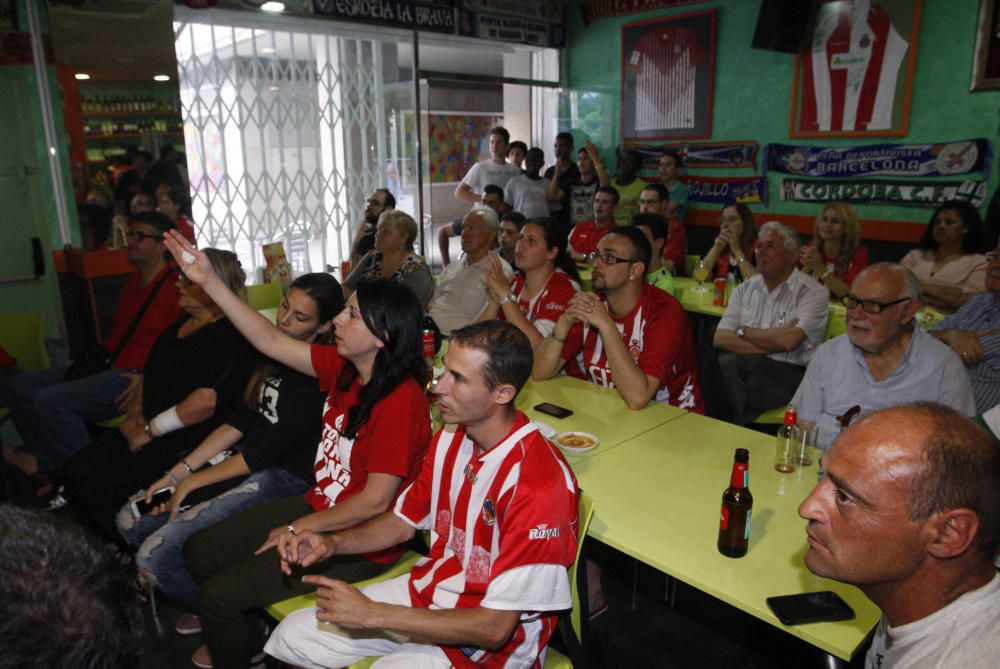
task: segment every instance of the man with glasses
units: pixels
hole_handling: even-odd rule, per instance
[[[857,408],[853,414],[867,414],[886,407],[921,401],[945,404],[966,415],[974,415],[972,388],[959,360],[946,346],[916,326],[914,317],[922,305],[920,283],[909,270],[893,263],[878,263],[865,269],[856,277],[843,301],[846,307],[847,333],[826,342],[818,348],[792,401],[797,408],[800,424],[815,424],[818,428],[817,445],[825,451],[842,429],[838,418]]]
[[[986,292],[971,299],[956,312],[933,327],[931,334],[945,343],[961,358],[971,382],[977,410],[980,415],[1000,404],[1000,247],[986,254],[988,265],[985,283]]]
[[[618,191],[612,186],[602,186],[596,189],[593,200],[593,206],[594,220],[577,223],[568,236],[569,255],[577,262],[586,262],[589,256],[596,251],[599,240],[612,229],[615,223],[615,208],[619,201]]]
[[[25,448],[18,451],[5,448],[4,458],[31,478],[37,494],[59,505],[57,489],[48,475],[91,442],[86,423],[109,419],[124,411],[131,400],[151,348],[161,333],[180,316],[178,293],[173,276],[176,269],[169,261],[162,234],[176,226],[167,216],[158,212],[146,212],[132,216],[127,235],[129,260],[137,270],[128,278],[120,294],[111,331],[101,344],[108,354],[118,353],[109,362],[109,369],[71,380],[65,380],[66,367],[18,374],[9,380],[9,409]],[[125,334],[147,300],[151,300],[125,344],[121,345]]]
[[[352,247],[351,262],[352,267],[356,265],[362,257],[374,248],[375,231],[380,215],[386,211],[395,210],[396,199],[387,188],[378,188],[371,193],[366,202],[365,215],[364,221],[358,231]]]
[[[677,299],[645,282],[652,251],[649,242],[640,229],[631,226],[613,228],[600,239],[594,259],[593,287],[596,292],[581,292],[574,296],[552,332],[536,349],[532,377],[537,380],[553,377],[567,364],[593,382],[617,390],[631,410],[642,409],[651,399],[701,413],[703,409],[692,336],[687,316]]]
[[[810,357],[825,335],[828,315],[828,291],[796,268],[800,246],[799,238],[792,229],[773,220],[761,227],[756,257],[758,273],[737,287],[718,325],[713,343],[719,351],[718,362],[731,406],[733,422],[744,426],[764,411],[787,404],[801,380]]]

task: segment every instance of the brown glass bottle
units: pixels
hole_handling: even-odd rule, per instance
[[[746,449],[738,448],[735,452],[730,484],[723,494],[720,518],[720,527],[717,545],[719,552],[728,557],[739,558],[747,553],[750,534],[752,504],[753,500],[749,487],[749,453]]]

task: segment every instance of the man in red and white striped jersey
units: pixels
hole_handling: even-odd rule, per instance
[[[557,621],[557,613],[572,606],[567,570],[575,558],[577,543],[577,487],[573,473],[557,448],[513,404],[532,369],[532,349],[526,337],[510,323],[487,321],[454,330],[444,362],[446,371],[436,386],[441,417],[448,426],[437,433],[419,476],[398,498],[394,510],[350,530],[326,536],[303,531],[293,539],[283,557],[283,569],[290,573],[290,564],[305,567],[336,554],[352,554],[407,541],[419,530],[430,531],[430,552],[406,575],[359,589],[318,575],[303,578],[319,585],[317,607],[296,611],[280,624],[264,650],[287,663],[308,667],[342,667],[368,656],[382,656],[375,667],[442,667],[541,668],[546,646]],[[339,626],[316,625],[317,620]]]

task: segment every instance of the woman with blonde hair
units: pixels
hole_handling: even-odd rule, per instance
[[[860,244],[860,221],[853,207],[843,202],[832,202],[823,207],[815,222],[813,240],[802,248],[800,259],[803,271],[812,276],[827,287],[832,296],[841,297],[847,294],[854,279],[869,263],[868,249]]]
[[[417,224],[411,216],[399,210],[391,210],[383,213],[379,218],[375,234],[375,247],[363,256],[357,265],[343,282],[345,297],[349,297],[354,291],[361,280],[387,279],[403,283],[412,289],[417,296],[421,306],[425,311],[434,291],[434,285],[429,268],[423,258],[414,252],[414,245],[418,232]]]

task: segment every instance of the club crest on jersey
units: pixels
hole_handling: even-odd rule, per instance
[[[548,525],[543,523],[529,530],[529,540],[546,540],[560,536],[560,531],[558,527],[549,528]]]
[[[486,526],[493,526],[496,520],[495,507],[493,501],[487,498],[484,502],[482,509],[482,520]]]
[[[637,362],[642,351],[641,342],[637,339],[632,339],[629,345],[629,352],[633,360]]]
[[[463,474],[467,480],[469,480],[472,484],[476,484],[478,477],[473,468],[471,462],[466,465]]]

